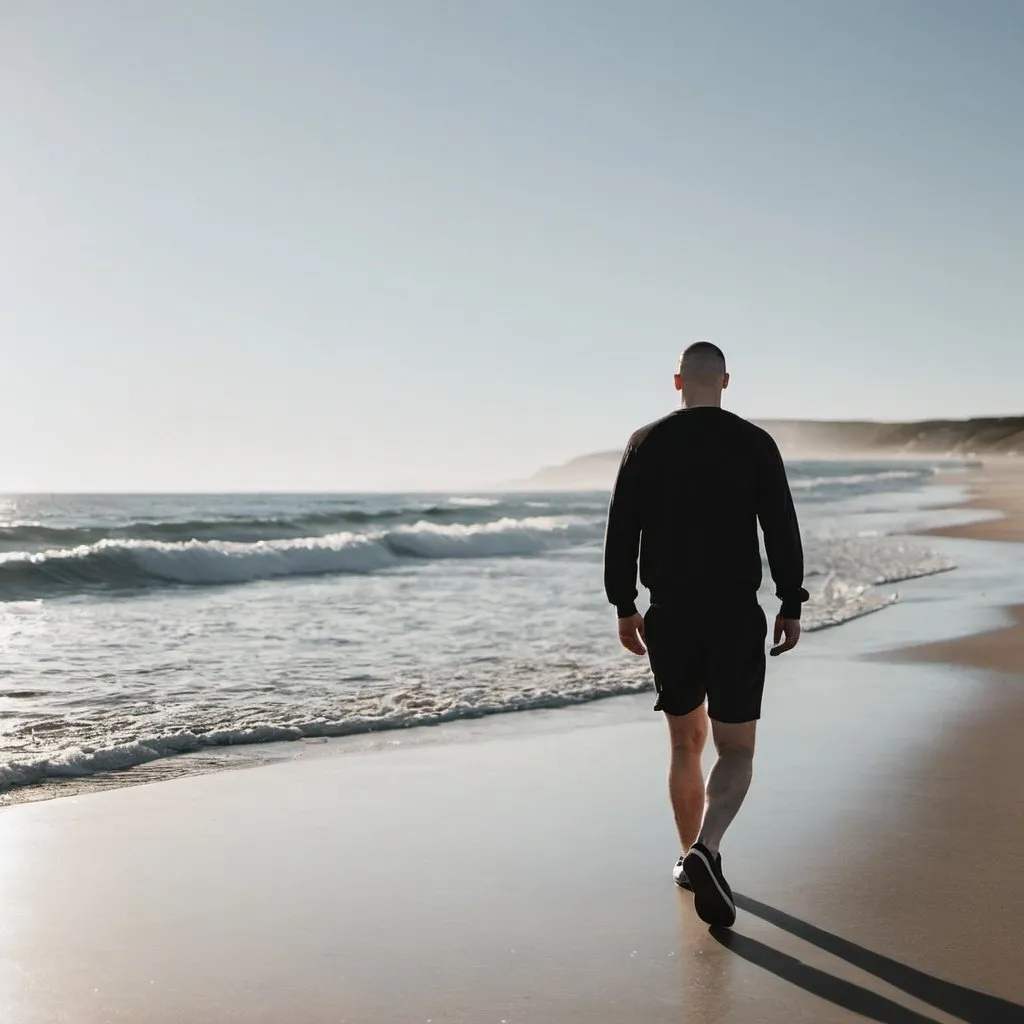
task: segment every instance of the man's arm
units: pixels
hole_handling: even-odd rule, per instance
[[[639,455],[635,441],[632,437],[624,452],[613,491],[607,522],[604,553],[604,585],[609,602],[615,606],[620,620],[637,614],[635,602],[637,595],[637,570],[642,520],[642,484],[639,463]]]
[[[774,649],[772,654],[781,653],[796,645],[799,635],[799,623],[803,603],[809,596],[803,586],[804,562],[799,527],[782,457],[774,441],[769,438],[761,453],[758,478],[757,515],[763,531],[767,558],[781,606],[775,629],[775,643],[778,644],[782,634],[786,633],[786,643]]]

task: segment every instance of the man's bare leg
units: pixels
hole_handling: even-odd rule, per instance
[[[706,805],[699,837],[686,855],[681,867],[694,894],[694,908],[701,919],[712,926],[731,927],[736,919],[735,899],[723,873],[719,846],[726,831],[740,809],[751,782],[756,723],[729,724],[712,721],[712,730],[718,756],[708,780]]]
[[[677,716],[665,714],[670,733],[671,753],[669,775],[669,790],[672,807],[683,853],[687,852],[693,844],[700,830],[705,804],[705,788],[701,765],[701,756],[708,736],[708,718],[703,705],[686,715]]]
[[[713,853],[717,853],[725,832],[736,816],[751,784],[756,730],[756,721],[737,724],[731,724],[712,721],[712,733],[718,756],[708,780],[706,806],[698,840]]]

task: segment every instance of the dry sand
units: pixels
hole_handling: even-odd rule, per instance
[[[982,540],[1024,542],[1024,458],[988,458],[980,469],[972,471],[966,479],[972,496],[959,507],[986,510],[997,510],[1003,514],[1002,518],[923,531],[932,535]],[[963,478],[956,478],[957,482],[964,482]]]

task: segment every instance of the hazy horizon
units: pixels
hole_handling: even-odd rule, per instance
[[[129,496],[248,495],[272,494],[285,495],[327,495],[349,492],[371,494],[375,493],[448,494],[454,491],[469,491],[501,493],[513,489],[529,489],[536,484],[535,477],[549,470],[557,470],[575,462],[598,457],[619,456],[622,445],[596,448],[569,455],[555,463],[539,461],[519,477],[479,479],[475,480],[452,478],[444,483],[407,481],[403,484],[369,486],[362,488],[342,488],[310,489],[287,487],[265,489],[213,488],[189,490],[125,489],[78,491],[58,488],[45,490],[0,491],[0,498],[35,495]],[[822,447],[820,443],[786,456],[806,461],[825,461],[846,462],[863,459],[875,462],[917,460],[931,461],[944,457],[942,453],[930,448],[904,451],[890,448],[860,449]],[[839,426],[854,424],[853,420],[794,421],[794,423],[821,423]],[[961,423],[967,420],[933,421]],[[773,421],[760,419],[758,423],[769,424]],[[947,453],[954,460],[959,457],[956,453]],[[538,489],[543,490],[552,485],[541,485]],[[1024,421],[1023,417],[1012,417]]]
[[[1024,87],[1024,6],[1002,2],[823,5],[808,1],[708,5],[569,0],[471,4],[226,0],[199,8],[85,0],[74,5],[11,3],[0,36],[0,108],[7,143],[0,183],[4,400],[0,405],[0,492],[320,492],[487,487],[590,452],[619,449],[634,428],[674,408],[672,365],[687,342],[707,336],[725,348],[734,376],[727,407],[753,419],[915,420],[1022,414],[1024,295],[1018,280],[1024,246],[1024,145],[1017,106]]]

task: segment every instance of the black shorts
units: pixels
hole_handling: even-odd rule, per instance
[[[655,709],[677,717],[695,710],[707,699],[709,717],[722,723],[742,723],[760,718],[766,666],[765,647],[767,620],[755,597],[747,599],[703,603],[699,608],[678,604],[653,604],[644,617],[646,642],[658,696]]]

